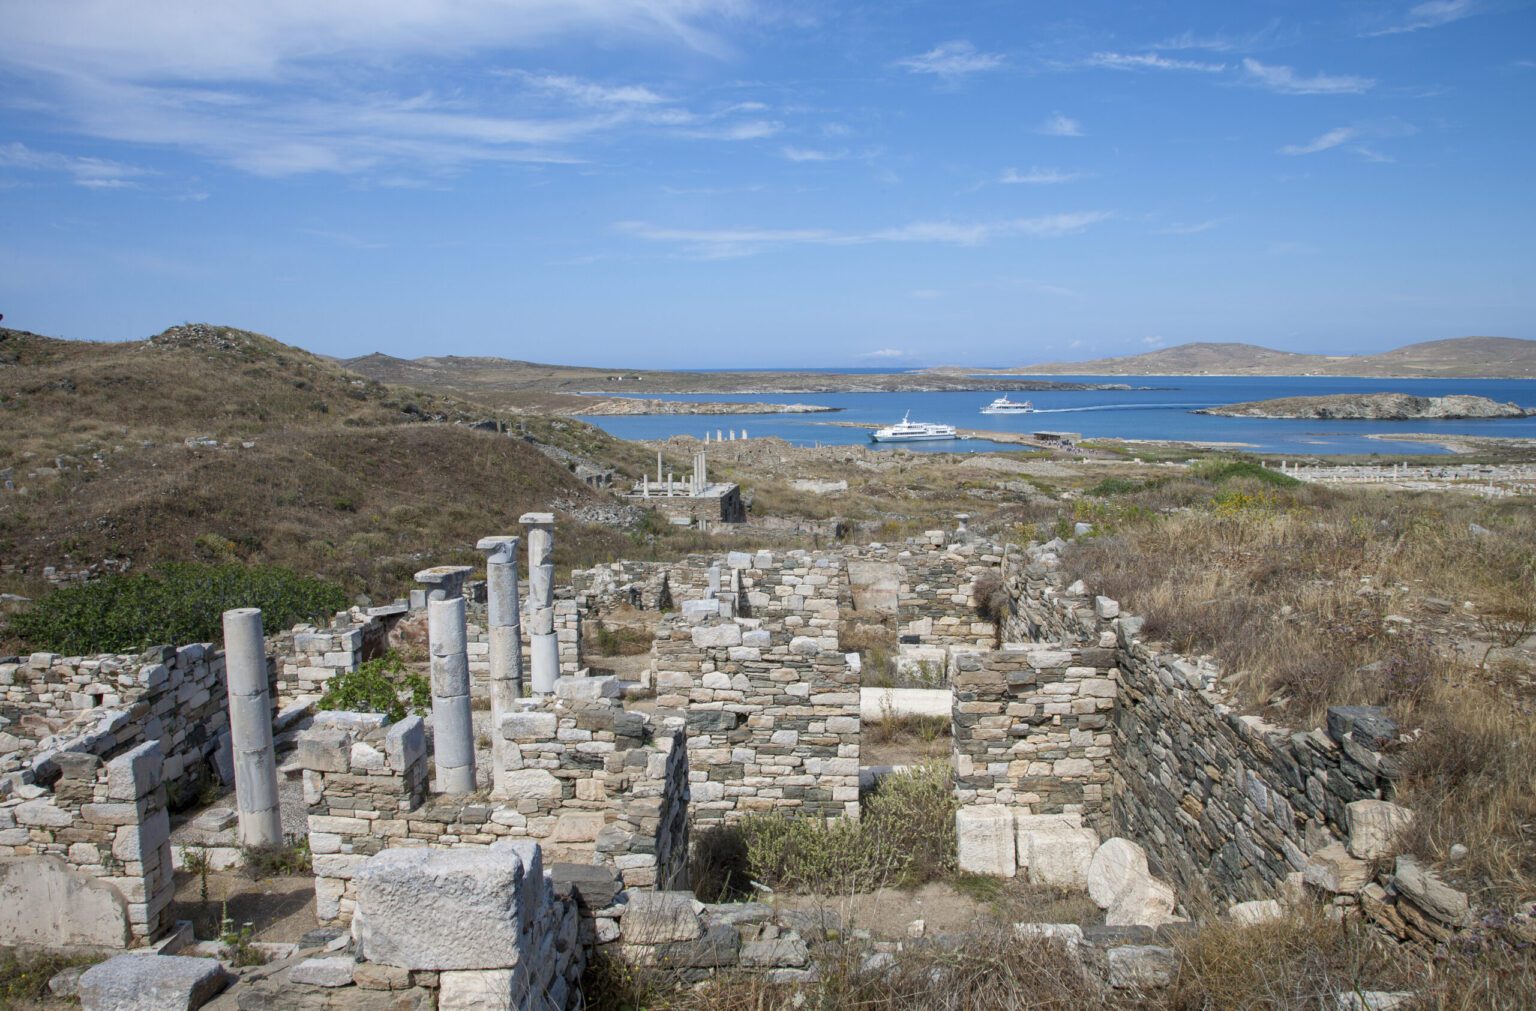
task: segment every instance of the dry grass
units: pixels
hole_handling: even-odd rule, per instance
[[[1518,644],[1536,597],[1536,515],[1526,502],[1488,502],[1450,494],[1398,494],[1305,486],[1285,488],[1238,479],[1221,483],[1181,480],[1118,495],[1089,507],[1106,534],[1075,547],[1070,564],[1096,591],[1119,599],[1127,611],[1146,616],[1145,635],[1186,653],[1215,655],[1249,704],[1297,725],[1317,725],[1330,704],[1375,704],[1389,707],[1405,728],[1423,728],[1422,738],[1404,752],[1403,802],[1423,810],[1417,843],[1426,854],[1441,858],[1455,842],[1471,847],[1471,857],[1450,870],[1484,901],[1509,907],[1536,894],[1536,806],[1528,786],[1536,777],[1536,700],[1508,657],[1488,664],[1490,650]]]

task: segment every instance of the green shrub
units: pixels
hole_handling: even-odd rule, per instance
[[[889,885],[913,886],[945,876],[955,869],[956,851],[954,828],[955,801],[948,763],[936,762],[885,777],[865,802],[860,820],[807,818],[773,814],[748,816],[735,826],[745,840],[750,878],[784,890],[835,893],[862,892]]]
[[[221,641],[223,612],[234,607],[256,607],[262,609],[264,626],[269,632],[329,614],[348,605],[346,594],[339,586],[274,567],[173,563],[145,573],[111,575],[76,587],[55,590],[11,618],[10,631],[32,648],[76,655],[139,650],[153,645]]]
[[[1246,478],[1278,487],[1295,487],[1301,483],[1297,479],[1249,460],[1213,459],[1197,463],[1190,469],[1193,475],[1210,483],[1221,484],[1233,479]]]
[[[353,712],[383,713],[390,722],[400,721],[409,713],[426,714],[431,708],[430,680],[422,674],[408,671],[400,655],[392,650],[382,656],[366,662],[353,671],[336,674],[326,684],[326,690],[317,704],[319,709]]]

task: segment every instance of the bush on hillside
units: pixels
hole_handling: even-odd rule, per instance
[[[1194,476],[1214,484],[1221,484],[1234,479],[1244,478],[1278,487],[1294,487],[1300,484],[1299,480],[1250,460],[1211,459],[1199,462],[1190,469]]]
[[[83,585],[55,590],[11,618],[10,632],[32,648],[74,655],[134,651],[154,645],[221,641],[223,611],[239,607],[260,607],[268,632],[333,613],[347,605],[347,596],[340,587],[279,568],[173,563],[150,572],[107,576]]]

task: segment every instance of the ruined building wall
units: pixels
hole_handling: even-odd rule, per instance
[[[670,886],[681,880],[687,852],[688,758],[680,725],[654,723],[609,703],[555,700],[506,716],[501,730],[508,745],[505,796],[429,795],[431,754],[419,716],[388,725],[373,714],[322,713],[300,741],[297,761],[302,766],[319,918],[327,922],[350,919],[355,898],[351,876],[367,857],[387,848],[488,846],[506,839],[537,839],[551,859],[613,867],[628,887]]]
[[[1310,855],[1349,834],[1343,806],[1355,800],[1391,798],[1394,766],[1388,751],[1394,741],[1374,736],[1370,719],[1344,709],[1332,710],[1327,730],[1291,731],[1234,711],[1235,700],[1220,687],[1221,671],[1142,640],[1140,618],[1120,615],[1117,602],[1086,597],[1080,584],[1064,587],[1059,541],[1022,554],[1009,569],[1015,614],[1007,632],[1085,649],[1102,643],[1112,648],[1119,699],[1113,709],[1112,810],[1117,830],[1145,845],[1159,874],[1172,878],[1188,895],[1206,892],[1228,902],[1271,897],[1289,874],[1307,869]]]
[[[802,633],[824,631],[835,644],[835,628],[819,629],[810,622],[823,619],[792,615],[774,622],[759,618],[718,619],[694,625],[681,618],[669,619],[659,631],[652,651],[658,711],[684,717],[687,726],[693,817],[697,823],[736,819],[752,812],[781,811],[818,817],[857,816],[860,718],[858,671],[839,650],[827,646],[828,637]]]
[[[999,651],[957,652],[953,658],[953,741],[956,793],[962,805],[997,804],[1015,807],[1029,814],[1080,813],[1091,827],[1101,831],[1108,825],[1109,786],[1113,776],[1113,727],[1111,721],[1117,693],[1112,649],[1009,644]]]
[[[933,646],[960,645],[989,650],[999,642],[996,626],[979,615],[975,593],[976,581],[988,572],[1001,574],[1004,557],[998,546],[984,540],[956,539],[942,531],[932,531],[917,543],[902,545],[874,545],[849,550],[850,570],[868,580],[879,580],[883,585],[867,592],[872,609],[898,615],[898,635]],[[866,586],[860,586],[854,596],[865,596]]]
[[[683,599],[703,599],[708,588],[708,569],[713,560],[711,556],[695,554],[674,562],[659,562],[623,560],[586,569],[572,569],[572,581],[576,601],[582,609],[597,613],[632,604],[646,610],[659,609],[664,581],[677,607]]]

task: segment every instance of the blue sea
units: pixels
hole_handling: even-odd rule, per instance
[[[1011,399],[1032,401],[1038,412],[1026,415],[983,415],[978,412],[999,394],[991,392],[853,393],[780,395],[662,394],[654,399],[703,401],[729,399],[758,402],[819,404],[842,409],[835,413],[800,415],[588,416],[588,421],[623,439],[656,439],[745,429],[751,437],[777,436],[800,446],[867,443],[869,431],[826,424],[835,421],[893,424],[909,411],[913,421],[951,424],[961,428],[1025,433],[1041,430],[1068,430],[1084,436],[1245,444],[1254,451],[1303,455],[1439,453],[1447,451],[1434,444],[1369,439],[1367,435],[1381,433],[1437,433],[1536,438],[1536,418],[1452,421],[1304,421],[1231,418],[1193,414],[1195,408],[1284,397],[1348,393],[1399,392],[1425,396],[1467,394],[1536,407],[1536,380],[1372,379],[1333,377],[1114,377],[1082,375],[1031,377],[1060,382],[1123,383],[1150,389],[1110,391],[1030,391],[1010,394]],[[918,451],[961,452],[1019,448],[980,438],[928,443],[900,443],[901,448]]]

